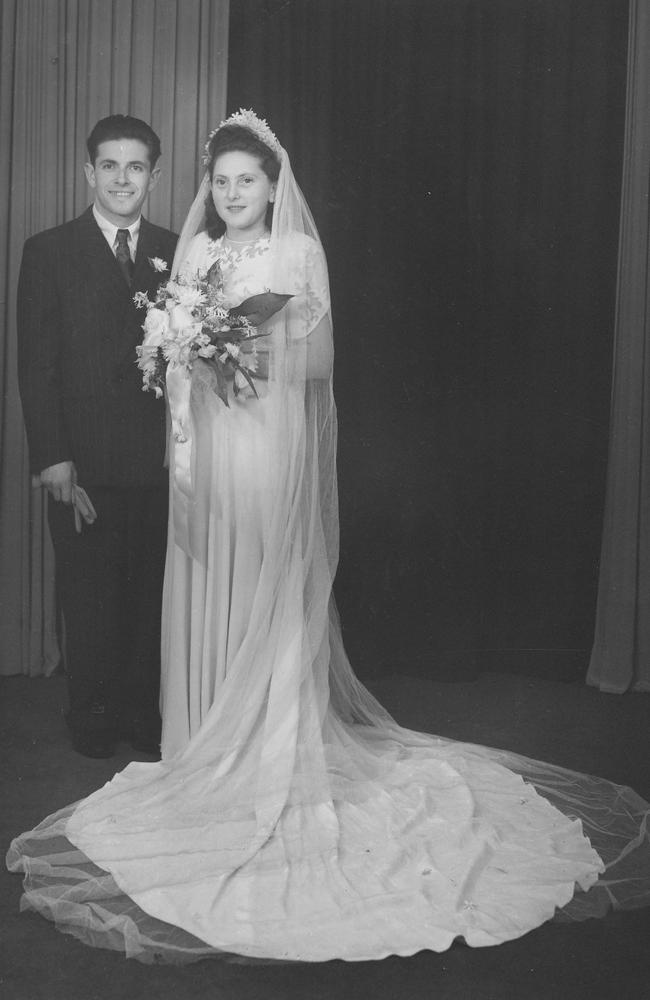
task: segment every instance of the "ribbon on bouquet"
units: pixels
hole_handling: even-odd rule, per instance
[[[190,505],[194,498],[194,490],[192,472],[192,424],[190,406],[192,383],[191,376],[186,367],[169,363],[166,372],[166,387],[171,423],[171,431],[173,442],[170,454],[172,482],[174,493],[174,525],[175,541],[186,553],[191,554],[189,523]]]

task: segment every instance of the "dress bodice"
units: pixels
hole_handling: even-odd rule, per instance
[[[298,340],[308,335],[326,314],[330,307],[327,267],[322,249],[316,241],[304,235],[296,233],[285,235],[275,246],[270,234],[265,234],[253,242],[236,247],[222,237],[212,240],[206,232],[200,232],[190,243],[187,256],[180,268],[180,273],[191,275],[207,271],[214,262],[219,260],[222,270],[227,307],[233,308],[250,296],[266,291],[289,294],[292,298],[284,311],[288,339]]]
[[[272,267],[271,241],[270,234],[263,235],[252,243],[243,244],[239,247],[229,244],[223,236],[212,240],[205,231],[197,235],[190,245],[187,259],[180,268],[182,272],[194,274],[198,271],[206,271],[216,260],[220,262],[224,283],[227,307],[232,308],[251,296],[270,288]]]

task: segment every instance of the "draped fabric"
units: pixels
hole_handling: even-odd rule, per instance
[[[587,682],[607,692],[650,691],[650,299],[648,283],[650,264],[650,208],[649,197],[650,157],[650,6],[646,0],[632,0],[630,18],[628,83],[619,260],[609,458],[595,636]]]
[[[16,1],[1,5],[0,133],[3,149],[10,152],[0,158],[0,176],[3,194],[0,204],[0,292],[2,335],[0,362],[3,390],[0,399],[0,627],[0,673],[49,674],[59,661],[54,599],[53,556],[49,533],[45,531],[45,503],[41,490],[32,490],[16,373],[15,294],[23,240],[31,232],[32,200],[44,199],[43,216],[53,220],[55,207],[52,190],[46,200],[44,186],[37,182],[32,195],[25,179],[31,165],[36,175],[38,168],[33,162],[33,129],[27,130],[28,88],[24,80],[31,79],[41,39],[35,20],[34,4],[20,4]],[[46,98],[50,80],[42,81],[40,62],[31,93]],[[40,121],[50,130],[55,120],[44,114]],[[56,67],[45,62],[45,75],[50,78]],[[51,171],[42,171],[43,185]],[[39,108],[30,118],[34,127]]]
[[[0,300],[2,304],[2,346],[0,357],[3,390],[1,424],[2,465],[0,471],[0,611],[0,673],[51,673],[59,659],[52,550],[46,526],[43,490],[31,488],[16,375],[15,294],[22,247],[26,237],[78,215],[90,200],[83,172],[86,137],[96,120],[111,113],[128,113],[150,122],[161,138],[163,175],[145,213],[153,222],[178,230],[197,187],[200,149],[207,130],[224,115],[229,7],[228,0],[187,0],[182,5],[171,0],[4,0],[2,7],[0,114],[0,140],[10,155],[0,158],[0,175],[3,185],[0,249]]]
[[[341,549],[337,594],[353,663],[368,677],[382,669],[458,679],[470,675],[473,662],[549,674],[564,667],[575,680],[584,678],[592,638],[605,477],[625,89],[627,2],[622,0],[240,0],[231,9],[229,106],[252,106],[274,123],[290,152],[327,250],[337,331],[335,384],[340,417]]]

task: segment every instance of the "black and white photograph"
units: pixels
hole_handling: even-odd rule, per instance
[[[645,1000],[650,989],[650,0],[3,0],[0,4],[0,330],[0,838],[0,997],[14,1000]]]

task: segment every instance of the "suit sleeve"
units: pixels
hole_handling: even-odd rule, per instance
[[[19,385],[30,455],[30,467],[34,474],[56,463],[73,459],[67,440],[62,408],[60,362],[61,340],[61,317],[56,280],[56,265],[53,254],[35,238],[27,241],[24,249],[19,278],[17,297],[18,353],[18,369]]]

